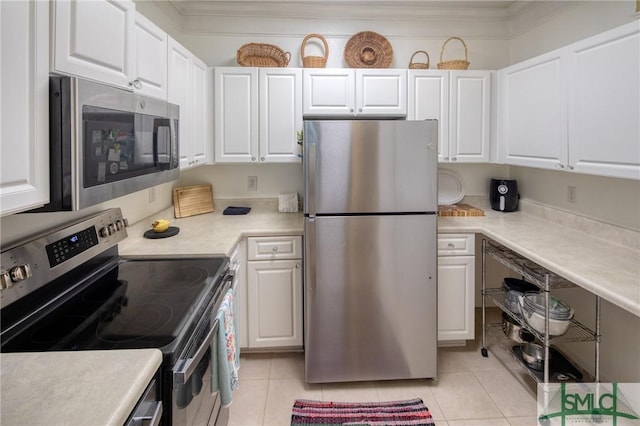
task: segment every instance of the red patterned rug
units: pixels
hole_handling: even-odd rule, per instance
[[[392,426],[433,426],[434,424],[431,414],[420,398],[410,400],[381,402],[364,402],[358,403],[330,402],[299,399],[294,402],[291,426],[336,426],[340,425],[377,426],[387,425]]]

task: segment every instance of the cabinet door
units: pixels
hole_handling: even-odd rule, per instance
[[[168,46],[168,102],[176,104],[180,107],[179,136],[179,146],[180,168],[186,168],[193,165],[192,160],[193,156],[191,148],[192,144],[191,140],[192,134],[191,111],[191,104],[190,100],[191,84],[192,55],[188,50],[173,39],[169,37]]]
[[[449,71],[433,70],[408,70],[408,110],[407,119],[412,120],[417,120],[434,119],[438,120],[438,159],[440,162],[449,160],[449,86],[449,79],[450,75]]]
[[[500,160],[507,164],[553,169],[562,169],[567,162],[567,123],[565,79],[566,66],[561,49],[506,68],[498,72],[499,88],[499,117],[500,126],[498,140]]]
[[[303,69],[303,76],[304,79],[303,86],[304,93],[303,98],[303,115],[312,117],[331,116],[352,116],[355,112],[355,72],[351,69]]]
[[[211,108],[212,96],[211,79],[206,64],[197,58],[192,56],[191,81],[191,112],[192,118],[191,122],[192,128],[191,147],[192,159],[193,165],[201,165],[213,162],[213,139],[212,128],[213,116]]]
[[[230,257],[230,268],[235,271],[234,283],[235,289],[234,297],[235,305],[235,314],[236,326],[238,333],[237,339],[240,348],[245,348],[249,346],[248,331],[248,324],[247,277],[246,279],[247,270],[246,239],[242,239],[233,251]]]
[[[168,39],[167,34],[140,13],[136,13],[135,24],[135,48],[134,52],[135,68],[132,77],[139,82],[138,91],[143,94],[166,100],[167,98],[167,75],[168,63],[167,65]]]
[[[636,22],[572,45],[570,50],[569,109],[569,168],[582,173],[640,179],[640,30]]]
[[[450,257],[438,257],[438,341],[470,340],[474,338],[474,300],[475,278],[475,256],[452,256]]]
[[[450,161],[457,162],[489,162],[490,134],[490,91],[491,71],[452,71],[450,77],[449,152]]]
[[[0,197],[1,215],[22,211],[45,204],[49,201],[49,131],[48,127],[49,49],[49,2],[38,1],[34,2],[4,1],[0,3],[0,99],[0,147],[2,154],[0,161]]]
[[[233,67],[231,68],[215,68],[214,73],[214,103],[215,125],[214,138],[216,163],[245,163],[258,162],[258,68]]]
[[[356,114],[359,116],[381,116],[383,117],[394,116],[402,117],[407,115],[407,77],[406,70],[357,69],[355,77],[356,86]]]
[[[264,68],[259,70],[259,129],[260,161],[280,163],[285,162],[300,162],[299,147],[295,133],[302,130],[302,70],[286,68]]]
[[[129,87],[133,68],[135,4],[130,0],[103,0],[87,1],[72,0],[53,2],[54,6],[54,69],[59,72],[83,77],[123,87]]]
[[[281,347],[302,346],[303,342],[302,317],[302,275],[301,260],[278,260],[276,261],[252,261],[247,263],[249,338],[249,347],[255,348],[268,347]]]

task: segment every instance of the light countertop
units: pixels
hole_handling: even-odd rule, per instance
[[[295,235],[302,235],[304,224],[302,213],[277,213],[278,201],[273,199],[240,200],[215,200],[215,212],[177,219],[174,218],[173,207],[152,216],[128,228],[128,237],[119,244],[119,254],[124,255],[171,255],[175,254],[194,255],[228,256],[243,236]],[[159,239],[148,239],[143,237],[144,232],[150,229],[150,225],[156,217],[171,220],[171,226],[179,227],[180,231],[176,236]],[[246,215],[222,215],[223,209],[230,205],[237,206],[251,206],[251,211]]]
[[[123,425],[146,388],[162,361],[162,353],[158,349],[85,351],[32,353],[0,353],[1,410],[0,425],[23,425],[36,426],[41,425],[94,426]]]
[[[484,210],[486,216],[474,217],[439,217],[438,222],[438,233],[480,233],[517,252],[553,272],[635,315],[640,317],[640,233],[616,227],[559,211],[521,202],[521,211],[506,213],[493,211],[481,197],[473,197],[463,201]],[[303,215],[299,213],[277,213],[277,200],[248,200],[238,201],[216,200],[216,212],[180,219],[173,219],[173,209],[168,209],[129,228],[127,239],[120,244],[120,253],[124,255],[161,255],[182,254],[205,255],[229,255],[240,239],[246,236],[281,235],[302,235],[304,226]],[[152,221],[163,215],[172,220],[172,226],[180,226],[180,233],[174,237],[152,241],[142,237]],[[253,208],[247,216],[222,216],[222,210],[228,205],[247,205]]]

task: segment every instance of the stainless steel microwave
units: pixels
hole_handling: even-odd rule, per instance
[[[136,94],[125,90],[78,78],[54,76],[50,78],[50,203],[35,211],[61,211],[78,210],[179,178],[179,152],[178,143],[179,107],[164,101]]]

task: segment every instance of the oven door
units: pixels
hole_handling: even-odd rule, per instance
[[[207,425],[212,417],[215,422],[215,417],[220,408],[220,402],[217,379],[217,369],[216,365],[217,355],[216,337],[220,325],[218,320],[213,317],[209,317],[200,324],[195,334],[193,343],[198,342],[198,344],[191,344],[177,362],[173,370],[172,411],[172,425]]]

